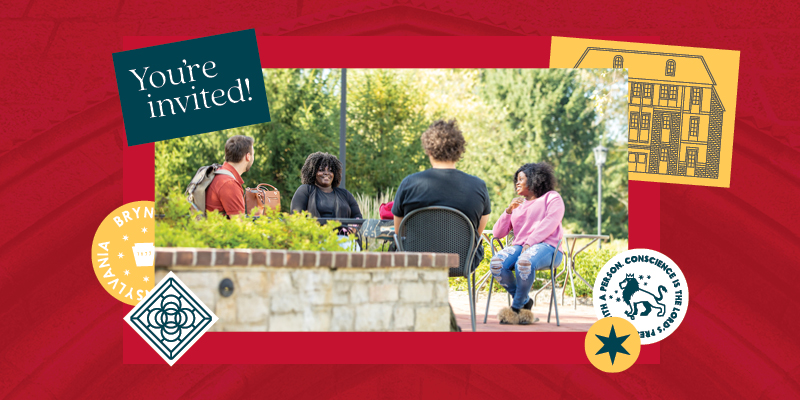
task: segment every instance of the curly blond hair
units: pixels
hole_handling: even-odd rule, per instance
[[[422,134],[421,138],[422,146],[426,154],[438,161],[458,161],[461,157],[465,150],[466,142],[459,128],[455,119],[449,121],[439,120],[435,122]]]

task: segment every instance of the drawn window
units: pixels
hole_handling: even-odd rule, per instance
[[[667,162],[668,160],[668,149],[666,148],[661,148],[660,161],[663,162]]]
[[[660,98],[663,99],[669,99],[669,92],[670,86],[668,85],[663,85],[663,83],[660,87]]]
[[[662,124],[662,128],[666,130],[670,129],[670,115],[668,114],[664,114],[662,119],[663,123]]]
[[[631,112],[630,117],[630,129],[639,129],[639,113],[637,112]]]
[[[666,76],[675,76],[675,61],[671,59],[666,62]]]
[[[653,84],[645,84],[644,87],[644,92],[643,97],[647,98],[651,98],[652,97],[653,89]]]
[[[644,130],[649,130],[650,128],[650,116],[652,116],[648,113],[642,113],[641,129]]]
[[[623,68],[623,57],[619,55],[617,55],[614,57],[613,64],[613,68]]]
[[[694,168],[696,167],[697,157],[697,149],[695,148],[687,148],[686,159],[687,168]]]
[[[670,86],[669,93],[669,99],[672,100],[676,100],[677,98],[677,86]]]
[[[633,83],[632,86],[632,96],[635,97],[640,97],[641,95],[642,88],[642,84],[640,83]]]
[[[692,88],[691,91],[691,104],[694,105],[700,105],[701,103],[701,88]]]
[[[690,119],[689,134],[689,140],[693,140],[697,141],[698,140],[699,130],[699,117],[691,117]]]
[[[647,158],[647,153],[629,153],[629,159],[628,157],[629,165],[629,172],[646,172]]]
[[[637,156],[636,168],[637,172],[646,172],[647,158],[647,154],[643,153],[638,153]]]

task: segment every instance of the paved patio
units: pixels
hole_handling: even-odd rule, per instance
[[[537,323],[530,325],[501,325],[497,318],[497,313],[504,307],[508,306],[507,294],[503,292],[493,293],[487,323],[483,323],[486,307],[487,293],[483,291],[477,300],[477,332],[549,332],[586,332],[597,319],[592,306],[578,304],[577,310],[573,309],[571,297],[566,297],[564,306],[559,305],[560,326],[556,325],[555,313],[553,312],[551,318],[551,323],[547,324],[547,316],[549,301],[549,297],[540,293],[533,311],[534,315],[540,319]],[[456,316],[459,326],[466,332],[471,330],[468,295],[467,291],[450,291],[449,296],[451,305]],[[557,299],[561,299],[559,294]]]

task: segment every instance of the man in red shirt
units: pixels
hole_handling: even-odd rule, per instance
[[[206,191],[206,211],[220,211],[228,216],[244,214],[245,210],[243,182],[241,175],[249,170],[254,161],[254,138],[238,135],[227,139],[225,146],[225,162],[216,175]],[[228,171],[230,175],[220,174],[221,170]]]

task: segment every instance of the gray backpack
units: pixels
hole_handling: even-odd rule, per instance
[[[222,169],[220,164],[213,164],[208,166],[204,166],[198,169],[195,175],[190,182],[186,190],[187,200],[191,205],[194,211],[198,211],[205,215],[206,211],[206,190],[213,180],[216,175],[226,175],[234,178],[233,174],[226,170]]]

